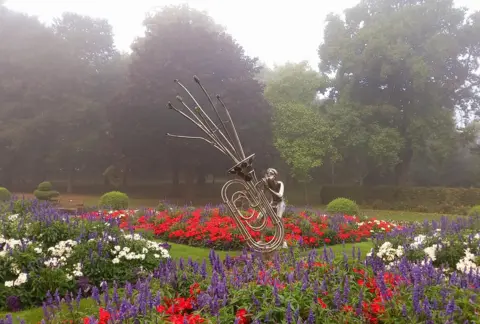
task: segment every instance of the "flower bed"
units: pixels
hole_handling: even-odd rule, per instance
[[[355,256],[349,258],[345,253],[344,260],[336,261],[326,248],[322,251],[313,251],[306,257],[300,258],[293,250],[276,255],[272,261],[265,262],[255,256],[244,254],[236,258],[227,258],[222,262],[214,252],[210,254],[211,273],[207,272],[206,262],[200,264],[192,261],[174,260],[160,265],[151,276],[133,285],[128,283],[122,291],[106,284],[92,290],[92,297],[99,310],[92,313],[77,307],[74,298],[67,298],[61,303],[61,296],[51,296],[44,308],[46,322],[54,323],[133,323],[140,318],[142,323],[394,323],[464,323],[478,319],[480,308],[476,297],[480,290],[480,280],[478,276],[459,273],[453,279],[429,264],[414,264],[404,261],[402,268],[388,271],[374,257],[362,262]]]
[[[225,208],[174,209],[158,212],[150,209],[137,211],[95,212],[83,215],[84,218],[103,219],[117,218],[120,227],[126,229],[145,230],[153,232],[159,238],[167,241],[196,246],[207,247],[219,250],[239,250],[245,246],[244,238],[238,229],[233,218],[226,213]],[[287,210],[283,219],[286,233],[285,238],[290,246],[320,247],[325,244],[330,245],[346,242],[360,242],[366,240],[376,233],[390,232],[396,225],[388,222],[372,219],[363,219],[353,216],[338,216],[332,217],[307,211],[294,212],[293,210]],[[247,227],[253,238],[257,240],[261,239],[260,233],[252,231]],[[271,240],[267,227],[265,239]]]
[[[147,275],[164,259],[169,258],[169,252],[158,242],[148,241],[136,234],[125,233],[110,222],[92,222],[75,218],[54,211],[47,205],[32,206],[30,213],[25,211],[19,215],[7,211],[0,214],[0,310],[10,310],[14,311],[27,307],[41,305],[48,291],[61,293],[74,292],[84,296],[91,287],[104,281],[111,282],[115,280],[119,282],[132,281]]]
[[[460,218],[456,220],[450,220],[447,218],[443,218],[438,222],[429,222],[412,224],[400,230],[393,231],[387,235],[379,235],[375,241],[375,247],[371,253],[373,257],[378,258],[389,267],[397,267],[403,259],[416,263],[431,263],[435,268],[440,268],[447,274],[457,271],[469,274],[471,273],[480,274],[480,217],[471,217],[469,218]]]
[[[312,251],[307,255],[296,247],[279,252],[270,262],[246,252],[237,257],[222,260],[212,251],[208,260],[198,263],[191,260],[163,260],[161,247],[134,234],[125,234],[116,226],[156,231],[166,223],[175,226],[186,218],[182,227],[166,231],[167,237],[179,230],[189,233],[189,222],[200,224],[202,230],[190,238],[195,242],[210,242],[213,234],[222,243],[234,230],[225,215],[216,209],[207,212],[199,210],[162,212],[146,211],[131,211],[87,214],[80,218],[52,215],[49,210],[39,209],[29,216],[17,217],[10,215],[2,219],[3,235],[16,233],[17,237],[7,237],[9,250],[0,257],[0,269],[7,287],[1,286],[2,298],[12,305],[19,302],[44,300],[44,323],[51,323],[185,323],[466,323],[474,323],[480,317],[480,304],[476,297],[480,292],[480,272],[457,265],[477,265],[480,225],[479,218],[460,219],[409,225],[401,228],[377,221],[361,221],[354,217],[327,218],[306,212],[285,215],[290,238],[307,242],[309,237],[304,227],[322,231],[322,245],[330,230],[333,239],[341,239],[347,234],[356,242],[360,232],[374,234],[375,249],[365,260],[355,248],[337,257],[327,248]],[[80,298],[89,297],[95,308],[81,306]],[[21,269],[29,269],[27,276],[21,276]],[[215,231],[214,226],[227,229]],[[11,324],[12,315],[5,320]],[[462,254],[454,254],[461,247]],[[82,283],[82,275],[89,279]],[[449,251],[444,256],[438,251]],[[37,287],[42,287],[43,298]],[[11,264],[12,257],[18,266]]]

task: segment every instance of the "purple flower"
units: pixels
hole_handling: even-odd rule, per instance
[[[21,302],[19,297],[14,295],[12,295],[7,297],[6,302],[7,309],[10,311],[16,312],[20,310],[21,308]]]

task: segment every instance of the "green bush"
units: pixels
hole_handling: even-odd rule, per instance
[[[0,187],[0,202],[3,201],[9,201],[11,198],[11,194],[9,190],[3,187]]]
[[[14,214],[18,214],[22,216],[26,215],[29,210],[31,209],[32,205],[32,201],[30,200],[25,200],[21,199],[23,200],[16,200],[13,205],[12,213]]]
[[[353,201],[349,199],[345,198],[337,198],[333,200],[327,205],[327,207],[326,211],[331,214],[339,214],[354,215],[358,215],[359,211],[357,204]]]
[[[61,194],[57,191],[53,190],[52,184],[49,182],[45,181],[45,182],[40,183],[37,188],[34,192],[34,196],[39,200],[45,201],[49,201],[59,196]]]
[[[129,200],[128,196],[124,193],[117,191],[110,191],[112,192],[105,193],[100,199],[99,203],[100,207],[106,207],[111,208],[115,210],[125,209],[128,208],[129,202]]]
[[[468,216],[480,215],[480,205],[476,205],[472,207],[468,212]]]
[[[37,186],[37,190],[42,191],[52,191],[53,187],[51,183],[52,182],[45,181],[43,182],[42,182]]]

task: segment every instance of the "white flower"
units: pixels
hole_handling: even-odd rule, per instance
[[[469,248],[468,247],[465,251],[465,256],[458,262],[456,266],[457,270],[466,273],[470,272],[472,270],[473,272],[477,271],[477,273],[480,269],[474,262],[475,262],[475,255],[471,252]]]
[[[13,287],[14,283],[13,281],[7,281],[3,284],[7,287]]]
[[[18,275],[20,274],[20,270],[17,264],[13,263],[11,265],[11,270],[14,274]]]
[[[11,215],[7,218],[11,221],[14,221],[18,219],[19,214],[12,214],[14,215]]]
[[[117,264],[120,262],[120,259],[116,258],[115,257],[112,261],[112,263]]]
[[[28,278],[26,273],[20,273],[18,277],[15,281],[14,284],[15,286],[19,286],[27,282],[27,278]]]
[[[34,247],[34,250],[37,254],[41,254],[42,253],[42,249],[40,247],[36,247],[35,249]]]
[[[432,261],[435,261],[436,259],[436,253],[439,249],[440,251],[440,245],[436,244],[435,245],[428,247],[423,250]]]
[[[160,259],[160,255],[158,254],[154,254],[154,257],[158,259],[159,257]]]
[[[419,235],[414,238],[414,244],[413,242],[410,246],[413,248],[417,248],[423,243],[426,238],[426,236],[424,235]]]

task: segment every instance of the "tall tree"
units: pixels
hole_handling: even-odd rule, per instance
[[[7,185],[11,185],[13,179],[28,176],[29,171],[36,169],[35,174],[41,178],[45,176],[44,159],[46,154],[52,147],[57,124],[53,116],[61,112],[64,107],[61,103],[63,99],[62,87],[63,82],[70,72],[69,68],[71,60],[62,50],[61,43],[49,29],[43,25],[35,18],[0,7],[0,37],[2,41],[0,45],[0,69],[2,76],[0,80],[0,143],[0,161],[2,173],[2,181]]]
[[[52,27],[55,34],[62,42],[65,50],[72,59],[72,65],[73,73],[69,79],[65,81],[65,86],[63,90],[65,97],[74,99],[64,111],[65,115],[59,128],[55,149],[51,151],[50,162],[66,171],[68,182],[67,191],[71,191],[75,171],[82,171],[90,165],[97,165],[102,162],[97,160],[104,148],[105,132],[107,130],[105,106],[120,89],[124,84],[126,74],[125,61],[114,47],[112,28],[106,19],[98,19],[71,13],[64,13],[61,17],[55,20]],[[99,176],[101,171],[97,170]]]
[[[192,179],[196,176],[202,178],[205,172],[212,172],[219,167],[226,169],[232,163],[226,159],[213,159],[211,154],[219,154],[203,142],[195,142],[176,139],[166,141],[165,132],[196,135],[195,126],[176,113],[165,108],[169,100],[180,109],[181,105],[174,98],[179,92],[189,104],[194,105],[173,81],[177,78],[184,83],[200,101],[206,111],[212,115],[212,109],[193,81],[193,76],[197,75],[209,91],[216,91],[210,95],[220,94],[230,110],[244,145],[249,152],[254,152],[263,159],[268,151],[269,133],[269,107],[262,95],[262,87],[254,78],[258,71],[257,60],[246,56],[242,47],[206,14],[185,6],[172,6],[155,13],[147,18],[144,23],[146,30],[145,37],[139,38],[132,46],[133,51],[129,77],[129,85],[125,92],[117,97],[109,112],[109,118],[113,126],[115,138],[124,155],[144,160],[153,159],[165,167],[171,165],[174,175],[181,169],[190,173],[186,180]]]
[[[395,166],[396,184],[407,183],[411,162],[415,153],[424,150],[431,142],[432,138],[452,137],[455,130],[453,119],[455,109],[478,109],[479,96],[478,87],[479,81],[478,76],[480,40],[478,13],[468,18],[464,9],[454,7],[451,0],[364,0],[353,8],[346,10],[344,19],[335,15],[328,16],[323,43],[319,49],[321,71],[326,75],[334,74],[330,96],[336,100],[343,97],[362,106],[377,106],[374,122],[381,127],[393,127],[400,135],[402,143],[398,162]]]
[[[275,145],[282,157],[290,167],[293,176],[306,184],[311,178],[311,171],[323,164],[325,158],[332,148],[332,140],[327,121],[320,113],[318,107],[318,93],[325,88],[325,80],[305,62],[297,63],[289,63],[275,68],[268,79],[265,89],[265,96],[274,108],[273,128],[274,140]],[[305,189],[305,197],[308,201],[307,191]]]

